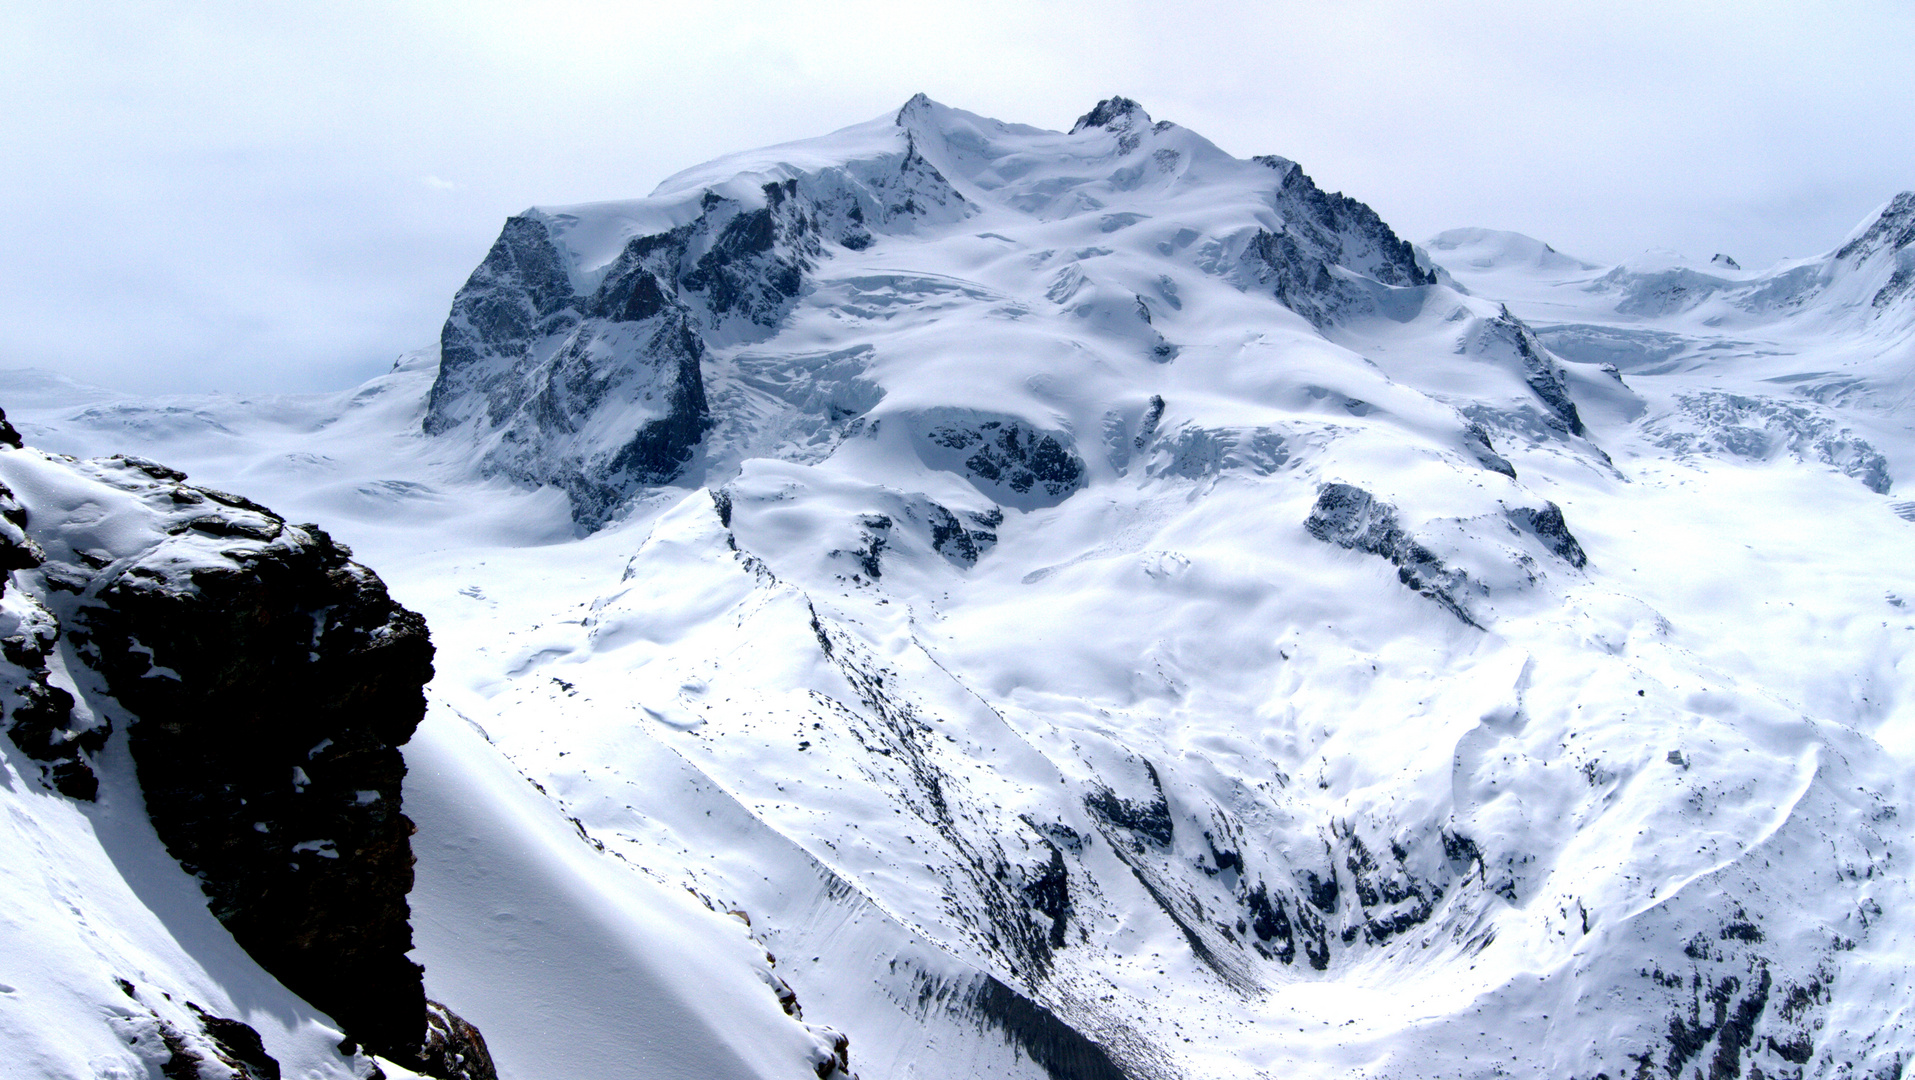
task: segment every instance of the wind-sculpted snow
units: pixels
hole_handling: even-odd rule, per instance
[[[1065,133],[996,122],[918,98],[867,126],[719,160],[668,180],[650,199],[523,214],[462,296],[437,372],[428,352],[358,392],[320,400],[140,402],[19,382],[22,427],[77,446],[129,437],[210,477],[266,481],[378,560],[398,596],[433,619],[439,676],[410,759],[407,805],[420,822],[417,940],[429,990],[463,1005],[509,1075],[806,1075],[1092,1078],[1254,1077],[1893,1078],[1915,1057],[1905,1006],[1914,902],[1906,879],[1915,509],[1887,494],[1914,464],[1907,298],[1890,289],[1907,250],[1898,200],[1828,255],[1760,271],[1660,254],[1605,268],[1514,234],[1459,229],[1412,250],[1360,202],[1322,192],[1285,159],[1239,161],[1127,99],[1101,101]],[[608,467],[644,431],[673,433],[652,472]],[[546,393],[540,378],[568,364],[604,395]],[[695,371],[704,412],[668,404]]]

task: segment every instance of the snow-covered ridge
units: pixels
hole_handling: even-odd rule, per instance
[[[1437,261],[1463,281],[1478,281],[1512,299],[1523,293],[1581,291],[1593,294],[1582,304],[1636,321],[1680,317],[1686,324],[1747,330],[1784,321],[1808,322],[1817,333],[1866,332],[1879,339],[1904,339],[1915,330],[1915,192],[1903,192],[1875,211],[1835,248],[1816,257],[1788,260],[1763,270],[1746,270],[1731,257],[1720,253],[1702,261],[1669,250],[1650,251],[1610,268],[1562,254],[1544,243],[1519,234],[1477,229],[1450,230],[1431,239],[1426,245]]]
[[[1886,203],[1826,254],[1757,270],[1744,269],[1727,255],[1705,261],[1656,250],[1611,268],[1575,259],[1527,237],[1484,230],[1452,230],[1432,239],[1426,247],[1446,276],[1479,294],[1498,296],[1533,327],[1540,341],[1563,358],[1612,367],[1625,377],[1678,374],[1689,381],[1644,403],[1643,430],[1668,452],[1764,459],[1787,457],[1829,465],[1885,494],[1915,463],[1896,454],[1898,424],[1889,413],[1910,401],[1909,358],[1915,348],[1915,193],[1903,193]]]

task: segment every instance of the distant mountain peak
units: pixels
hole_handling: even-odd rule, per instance
[[[917,92],[899,110],[895,117],[895,124],[900,127],[909,127],[912,120],[927,114],[937,107],[937,103],[922,92]]]
[[[1139,103],[1126,97],[1114,96],[1097,103],[1092,110],[1077,120],[1069,133],[1076,134],[1087,129],[1100,127],[1109,129],[1126,128],[1139,123],[1146,126],[1152,123],[1150,116]]]

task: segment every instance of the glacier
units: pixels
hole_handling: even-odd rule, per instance
[[[1911,1056],[1907,856],[1915,506],[1895,489],[1915,468],[1907,402],[1915,342],[1915,195],[1897,195],[1826,254],[1758,270],[1660,252],[1604,267],[1516,234],[1464,228],[1414,244],[1286,158],[1239,159],[1122,97],[1101,102],[1066,133],[1000,122],[918,98],[867,125],[699,165],[634,200],[517,214],[453,302],[441,339],[366,385],[328,396],[136,399],[33,372],[0,373],[0,401],[34,454],[140,454],[327,528],[431,626],[437,672],[405,760],[416,879],[409,902],[426,992],[478,1026],[503,1076],[1224,1077],[1899,1077]],[[102,835],[9,744],[10,891],[46,927],[69,896],[167,959],[141,961],[183,988],[262,979],[200,913],[187,946],[148,926]],[[0,968],[11,1015],[100,1041],[111,982],[53,997]],[[312,1048],[326,1021],[302,1002],[259,1030],[280,1055],[336,1076],[365,1067]],[[79,952],[14,924],[6,952],[55,971]],[[54,845],[93,846],[78,883],[46,888]],[[136,799],[122,748],[109,739],[94,762],[108,790]],[[194,907],[175,869],[166,910]],[[240,998],[196,990],[231,1016]]]

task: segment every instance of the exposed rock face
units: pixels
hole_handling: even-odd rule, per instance
[[[1387,286],[1405,287],[1436,284],[1435,272],[1418,265],[1412,245],[1398,237],[1369,206],[1339,193],[1323,193],[1296,163],[1280,157],[1266,156],[1254,159],[1283,175],[1273,203],[1285,219],[1281,231],[1259,230],[1244,255],[1245,269],[1254,280],[1272,290],[1279,301],[1321,328],[1376,309],[1370,292],[1359,276]]]
[[[442,1080],[496,1080],[496,1072],[482,1034],[469,1023],[438,1002],[427,999],[426,1004],[426,1033],[417,1055],[419,1071]]]
[[[422,719],[433,650],[422,618],[392,602],[381,580],[315,525],[295,526],[247,499],[186,484],[180,472],[132,457],[79,462],[19,450],[7,469],[56,507],[79,506],[93,512],[25,518],[33,535],[0,535],[5,550],[41,559],[34,571],[58,603],[35,614],[20,589],[9,590],[8,611],[22,630],[5,641],[10,669],[28,672],[7,703],[13,739],[50,765],[51,780],[70,796],[91,798],[96,785],[86,758],[107,738],[107,729],[69,730],[71,698],[47,684],[45,658],[61,631],[133,719],[127,734],[148,813],[166,848],[201,882],[212,911],[263,968],[338,1021],[350,1036],[380,1055],[442,1077],[475,1080],[493,1075],[481,1038],[440,1006],[429,1014],[419,967],[410,960],[411,823],[401,811],[402,745]],[[205,1027],[248,1076],[276,1075],[227,1032],[211,1017]]]
[[[1575,436],[1586,436],[1586,430],[1576,405],[1570,395],[1561,369],[1533,332],[1504,307],[1497,318],[1486,322],[1480,329],[1473,347],[1484,353],[1512,353],[1519,359],[1526,384],[1547,409],[1545,421],[1560,431]]]
[[[764,392],[784,401],[789,387],[761,385],[763,361],[747,347],[779,339],[805,296],[846,296],[833,317],[880,323],[929,304],[952,289],[945,275],[835,277],[824,263],[900,235],[934,236],[995,207],[1042,219],[1093,211],[1106,235],[1149,226],[1150,213],[1103,211],[1101,198],[1062,199],[1055,180],[1025,182],[1036,132],[993,125],[946,110],[920,95],[904,105],[872,142],[697,174],[636,203],[527,212],[512,219],[456,298],[442,334],[440,370],[422,427],[430,435],[461,433],[482,471],[567,492],[578,527],[597,529],[644,487],[680,482],[779,447],[763,446]],[[1323,192],[1292,162],[1271,156],[1223,170],[1281,218],[1277,228],[1258,227],[1249,241],[1182,230],[1156,246],[1240,287],[1266,292],[1321,327],[1381,310],[1391,289],[1435,284],[1436,277],[1368,206],[1339,194]],[[1184,182],[1186,170],[1215,168],[1216,148],[1198,144],[1125,97],[1101,101],[1072,127],[1077,146],[1059,159],[1110,172],[1106,194]],[[1112,251],[1092,245],[1052,268],[1046,296],[1093,337],[1107,337],[1155,363],[1173,363],[1185,347],[1164,337],[1182,303],[1170,274],[1147,287],[1087,275],[1079,264]],[[959,460],[968,476],[1008,493],[1010,506],[1050,505],[1082,485],[1068,434],[1006,430],[986,435]],[[785,401],[807,415],[767,426],[807,430],[825,451],[885,394],[875,382],[840,401]],[[949,299],[984,300],[986,293],[961,290]]]
[[[575,222],[571,214],[531,211],[510,219],[488,255],[457,295],[441,338],[441,368],[430,397],[423,430],[436,436],[461,429],[477,443],[480,468],[528,484],[554,484],[569,494],[575,521],[586,530],[602,525],[638,487],[672,482],[684,472],[715,422],[704,370],[711,334],[730,340],[761,338],[783,321],[829,243],[855,252],[871,245],[879,232],[909,231],[921,222],[961,219],[974,209],[918,150],[909,128],[920,106],[914,98],[895,121],[906,134],[902,153],[756,186],[755,190],[707,189],[677,199],[682,224],[626,239],[605,267],[584,273],[562,239]]]
[[[730,216],[707,255],[681,276],[687,245],[709,217],[663,235],[634,239],[594,292],[578,296],[545,221],[536,214],[512,218],[489,254],[458,294],[442,334],[442,361],[423,426],[431,435],[469,426],[485,448],[481,466],[525,483],[556,483],[572,497],[575,518],[589,526],[601,522],[633,486],[668,481],[683,468],[710,422],[699,363],[705,352],[694,312],[677,298],[679,277],[692,275],[713,295],[713,309],[763,315],[764,297],[748,290],[715,252],[731,252],[755,263],[778,262],[777,281],[795,293],[797,267],[770,254],[775,229],[768,210]]]
[[[1481,423],[1470,423],[1466,429],[1466,443],[1475,454],[1479,462],[1485,469],[1502,474],[1513,480],[1518,477],[1512,464],[1495,449],[1487,430]]]
[[[1109,128],[1114,130],[1126,129],[1135,124],[1150,125],[1151,119],[1139,103],[1126,97],[1117,96],[1101,101],[1090,111],[1078,119],[1070,130],[1073,135],[1093,127]]]
[[[1314,538],[1350,549],[1381,556],[1396,566],[1401,583],[1440,604],[1467,625],[1478,626],[1459,598],[1468,580],[1462,572],[1446,566],[1436,554],[1410,536],[1400,525],[1394,507],[1375,499],[1369,492],[1345,483],[1325,484],[1304,526]]]
[[[1085,484],[1085,469],[1067,433],[1041,430],[1010,416],[946,409],[929,412],[920,425],[918,451],[927,464],[965,475],[978,489],[1000,504],[1026,508],[1059,503]]]
[[[90,801],[97,795],[98,783],[86,756],[100,749],[111,730],[102,723],[76,728],[71,693],[50,683],[48,657],[58,642],[59,622],[38,599],[9,584],[12,572],[36,569],[45,562],[45,552],[25,533],[30,514],[11,489],[0,483],[0,724],[18,749],[42,765],[43,779],[67,796]],[[0,412],[0,447],[21,448],[20,437]]]
[[[1907,191],[1897,195],[1874,221],[1858,236],[1835,253],[1835,260],[1859,263],[1869,260],[1879,252],[1894,252],[1898,257],[1915,250],[1915,191]],[[1888,280],[1871,298],[1871,308],[1885,309],[1902,297],[1915,293],[1915,258],[1899,257],[1894,271]]]
[[[960,566],[970,566],[997,541],[996,529],[1003,523],[1003,513],[996,509],[983,514],[967,513],[963,516],[968,525],[949,509],[927,500],[926,513],[933,549]]]
[[[198,1027],[175,1024],[147,1008],[145,1013],[116,1017],[111,1022],[127,1045],[165,1080],[199,1080],[210,1075],[240,1080],[281,1080],[282,1072],[279,1062],[266,1052],[258,1032],[243,1022],[211,1015],[194,1003],[186,1003]]]
[[[76,726],[71,693],[49,682],[48,656],[58,639],[58,624],[40,603],[16,592],[0,603],[0,616],[5,636],[0,639],[4,683],[0,683],[0,708],[4,708],[5,731],[18,749],[42,765],[43,778],[66,796],[91,802],[96,797],[99,783],[88,761],[88,755],[99,751],[111,731],[103,722],[87,727]]]
[[[1505,514],[1514,525],[1536,537],[1556,556],[1577,569],[1587,566],[1587,557],[1579,543],[1568,528],[1560,508],[1553,502],[1546,502],[1542,508],[1514,507],[1508,509]]]
[[[381,583],[315,528],[289,545],[238,555],[233,568],[209,568],[178,579],[127,573],[99,590],[80,614],[109,689],[140,719],[129,734],[149,810],[163,841],[205,884],[213,911],[257,960],[378,1052],[403,1061],[420,1036],[425,1005],[418,967],[404,957],[412,942],[405,897],[411,886],[410,823],[399,810],[404,764],[398,750],[424,713],[421,686],[432,674],[424,620],[390,602]],[[276,519],[220,514],[219,528],[287,531]]]
[[[1126,1075],[1103,1048],[1057,1018],[1050,1010],[989,975],[966,985],[934,985],[925,987],[924,996],[972,1019],[982,1027],[994,1029],[1044,1069],[1055,1080],[1123,1080]]]

